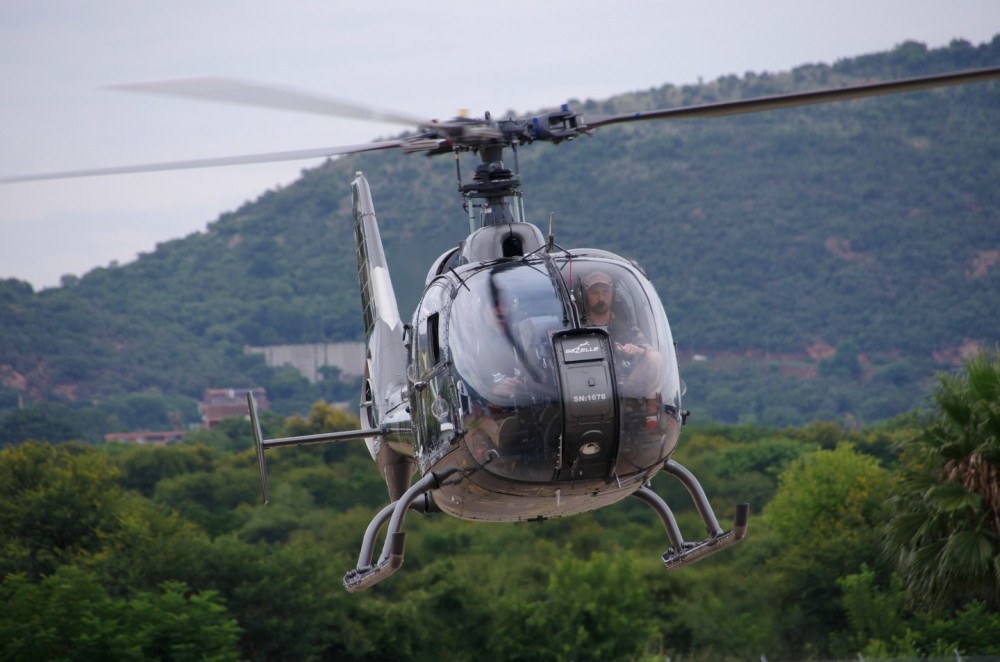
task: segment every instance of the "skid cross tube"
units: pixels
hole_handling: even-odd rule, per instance
[[[357,568],[363,568],[371,565],[377,535],[393,513],[397,502],[394,501],[383,508],[373,519],[366,530],[358,560]],[[408,509],[427,514],[440,511],[430,498],[428,493],[423,493],[423,498],[412,503]]]
[[[405,542],[405,533],[402,528],[406,513],[411,507],[420,508],[416,502],[419,497],[439,488],[444,479],[463,470],[455,467],[438,473],[432,472],[426,475],[406,491],[401,498],[385,507],[375,516],[366,531],[357,567],[347,572],[344,577],[344,587],[351,592],[356,592],[376,584],[394,573],[402,565]],[[371,564],[375,538],[386,520],[390,519],[382,552],[376,564]]]
[[[651,489],[647,486],[643,486],[632,495],[639,499],[651,507],[661,519],[673,549],[683,549],[685,544],[684,540],[672,511],[664,500]]]
[[[736,508],[732,529],[726,532],[722,530],[704,491],[694,474],[671,458],[664,463],[664,470],[676,478],[684,485],[705,525],[708,535],[706,539],[696,542],[685,542],[672,512],[666,502],[648,487],[644,486],[633,494],[652,508],[661,519],[672,547],[661,556],[665,567],[674,568],[692,564],[710,555],[736,544],[746,536],[750,508],[749,504],[739,504]]]
[[[673,459],[668,459],[664,465],[664,470],[679,480],[689,493],[696,508],[703,521],[710,536],[717,536],[723,533],[713,510],[703,489],[694,474]]]

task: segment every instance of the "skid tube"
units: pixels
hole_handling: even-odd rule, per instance
[[[370,587],[393,574],[402,565],[405,541],[405,533],[402,528],[406,512],[411,509],[426,512],[430,512],[436,509],[428,493],[440,487],[444,479],[464,470],[454,467],[441,472],[430,472],[413,485],[396,501],[384,507],[373,519],[366,530],[356,568],[349,570],[345,575],[343,580],[345,588],[350,592],[356,592]],[[375,540],[386,520],[390,520],[380,557],[376,563],[372,564]]]
[[[664,470],[676,478],[684,485],[705,525],[708,535],[706,539],[696,542],[685,542],[672,511],[663,499],[650,488],[645,486],[636,491],[633,495],[648,505],[657,513],[666,530],[671,546],[662,556],[663,565],[669,569],[690,565],[708,556],[723,550],[741,541],[747,534],[750,507],[748,503],[740,504],[736,507],[732,529],[728,531],[722,530],[701,485],[693,474],[673,459],[665,461]]]

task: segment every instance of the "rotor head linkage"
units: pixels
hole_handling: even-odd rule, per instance
[[[481,226],[485,226],[519,222],[520,220],[511,205],[510,197],[521,197],[520,178],[500,161],[482,162],[476,169],[472,182],[461,185],[459,189],[463,199],[478,198],[485,200],[481,207],[480,220]]]

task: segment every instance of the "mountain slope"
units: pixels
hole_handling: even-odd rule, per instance
[[[726,370],[721,357],[781,358],[781,380],[826,377],[841,387],[895,388],[901,395],[865,419],[890,415],[918,403],[932,370],[951,367],[963,351],[1000,341],[1000,139],[1000,85],[992,83],[733,118],[609,127],[566,146],[535,145],[519,151],[529,218],[544,228],[553,212],[558,243],[564,246],[598,246],[635,258],[645,267],[662,297],[683,356],[706,355],[718,363],[693,365],[686,379],[710,386],[696,391],[707,405],[713,396],[762,386],[744,372]],[[148,388],[196,396],[207,386],[267,381],[272,378],[256,359],[242,356],[242,346],[358,338],[360,327],[347,186],[356,169],[367,173],[405,316],[413,308],[431,259],[463,237],[468,228],[458,204],[453,160],[380,153],[340,159],[304,173],[300,180],[221,217],[204,232],[162,244],[130,265],[94,270],[69,286],[37,293],[13,279],[0,283],[0,377],[7,388],[35,398],[86,400]],[[911,42],[886,53],[797,68],[793,72],[725,77],[703,86],[661,87],[571,106],[601,112],[668,107],[1000,64],[1000,38],[976,47],[962,41],[934,51]],[[822,405],[790,402],[800,416],[843,414],[842,405]],[[464,159],[465,176],[471,176],[474,160]]]

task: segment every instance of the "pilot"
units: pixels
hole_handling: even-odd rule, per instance
[[[611,309],[615,294],[615,283],[609,275],[602,271],[594,271],[584,277],[582,282],[590,325],[606,327],[614,347],[617,367],[624,372],[624,386],[627,397],[645,398],[646,427],[652,428],[657,425],[660,380],[662,371],[662,356],[649,342],[633,321],[616,316]]]

